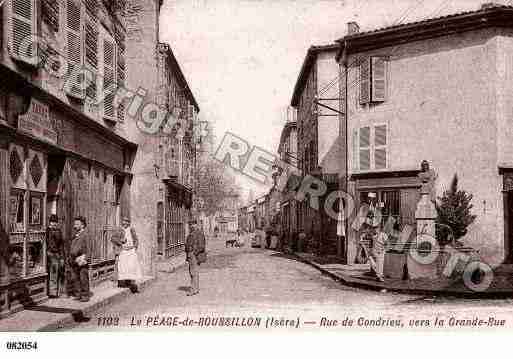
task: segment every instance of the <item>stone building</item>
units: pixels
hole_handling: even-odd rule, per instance
[[[4,2],[0,10],[0,71],[2,80],[0,87],[0,220],[9,237],[9,243],[0,243],[7,256],[0,256],[0,316],[21,309],[24,303],[37,303],[47,298],[46,242],[45,233],[48,217],[52,214],[58,214],[65,238],[69,241],[72,235],[73,216],[85,216],[92,241],[90,245],[90,279],[93,284],[110,277],[113,271],[114,257],[110,243],[112,227],[119,224],[119,218],[130,213],[130,183],[133,176],[131,169],[137,146],[127,138],[127,123],[123,108],[117,109],[113,103],[114,94],[105,89],[123,86],[127,74],[125,44],[126,30],[118,9],[123,7],[123,1],[67,0],[19,0]]]
[[[339,116],[338,111],[340,103],[339,97],[340,93],[339,69],[335,59],[339,46],[335,44],[320,46],[313,46],[309,48],[296,83],[290,105],[297,110],[297,128],[299,169],[304,177],[310,175],[322,180],[328,187],[328,192],[338,189],[341,163],[344,159],[343,150],[345,141],[339,134]],[[307,205],[307,201],[299,202],[297,224],[312,240],[312,247],[319,249],[326,247],[326,251],[336,251],[337,243],[336,222],[322,211],[318,211]]]
[[[350,33],[340,40],[339,57],[341,82],[350,85],[340,93],[347,107],[341,123],[341,134],[348,133],[348,160],[347,173],[340,172],[347,180],[348,191],[354,197],[357,207],[367,200],[368,192],[374,192],[382,204],[384,217],[394,216],[402,227],[415,224],[415,211],[420,183],[417,177],[421,161],[427,160],[438,176],[435,187],[438,196],[450,185],[453,174],[459,175],[459,187],[473,194],[473,214],[478,215],[462,242],[479,250],[482,258],[490,263],[511,262],[513,251],[513,152],[511,120],[513,116],[513,64],[511,60],[513,49],[513,7],[488,5],[474,11],[360,33],[353,23]],[[353,261],[357,234],[348,224],[349,250],[348,260]]]
[[[287,182],[283,187],[283,190],[279,192],[280,196],[279,203],[280,209],[281,229],[288,244],[296,236],[299,230],[298,219],[298,206],[299,202],[295,199],[298,182],[296,177],[290,177]],[[283,128],[280,139],[278,151],[281,161],[298,169],[298,149],[297,126],[295,115],[288,118]]]
[[[159,41],[159,20],[162,0],[129,0],[127,6],[127,66],[138,70],[129,72],[127,79],[128,87],[144,95],[145,104],[130,124],[128,131],[132,141],[138,144],[139,150],[133,165],[134,179],[132,185],[132,221],[141,238],[146,238],[141,249],[145,272],[152,276],[155,272],[154,260],[158,257],[168,258],[183,252],[188,228],[187,223],[193,199],[193,180],[196,156],[194,126],[199,110],[198,105],[190,89],[170,46]]]

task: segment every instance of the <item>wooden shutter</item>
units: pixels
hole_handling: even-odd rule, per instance
[[[82,21],[82,9],[81,2],[74,0],[67,0],[66,3],[66,32],[65,32],[67,48],[66,55],[68,63],[65,90],[69,96],[79,99],[85,99],[85,79],[82,79],[82,75],[78,76],[78,74],[82,72],[83,60],[83,49],[82,34],[83,30]]]
[[[36,45],[35,36],[37,31],[36,4],[35,0],[9,0],[11,17],[9,23],[9,47],[11,56],[15,59],[31,65],[36,66],[38,62],[37,53],[38,50]]]
[[[387,168],[387,125],[378,125],[380,126],[375,126],[374,131],[374,165],[375,169],[383,169]]]
[[[90,71],[93,77],[91,80],[89,85],[86,90],[86,97],[92,101],[90,102],[96,102],[98,85],[98,70],[99,60],[98,56],[99,38],[98,21],[94,14],[93,14],[87,9],[85,19],[85,26],[84,45],[85,57],[84,59],[86,68]]]
[[[363,58],[360,63],[360,104],[366,104],[370,102],[370,79],[371,75],[370,70],[370,63],[369,58]]]
[[[400,212],[401,224],[404,225],[409,224],[407,225],[415,226],[416,221],[415,217],[415,213],[417,205],[417,203],[420,198],[419,192],[417,188],[409,188],[405,189],[400,189]]]
[[[359,170],[370,170],[370,127],[361,127],[359,133]]]
[[[380,57],[371,57],[371,69],[372,91],[371,102],[381,102],[385,101],[386,95],[386,73],[385,68],[386,64],[384,58]]]
[[[125,41],[125,36],[124,31],[121,26],[115,26],[115,37],[117,48],[116,66],[117,82],[117,87],[124,87],[126,78],[126,69],[125,54],[126,48]],[[125,118],[125,103],[121,102],[118,106],[117,111],[117,115],[118,121],[123,122]]]
[[[352,166],[353,170],[358,170],[359,168],[358,162],[359,154],[358,132],[356,128],[354,131],[353,129],[352,146],[352,150],[353,154],[352,158],[353,164]]]
[[[102,39],[102,60],[103,58],[102,67],[102,89],[104,93],[102,111],[104,120],[116,121],[116,111],[114,105],[114,99],[116,91],[116,45],[112,36],[104,29]]]

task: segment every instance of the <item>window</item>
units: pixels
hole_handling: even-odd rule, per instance
[[[102,27],[100,44],[101,44],[100,52],[101,56],[100,68],[102,81],[101,88],[103,92],[102,111],[103,118],[115,122],[117,119],[116,110],[114,106],[114,99],[117,87],[116,84],[117,79],[116,74],[116,44],[113,38],[106,29]]]
[[[88,7],[86,7],[85,26],[84,44],[85,58],[85,65],[88,71],[92,74],[92,78],[90,79],[90,83],[86,90],[86,97],[92,102],[96,104],[98,84],[97,86],[98,78],[98,70],[99,60],[98,56],[99,40],[98,20],[95,14],[90,11]]]
[[[359,93],[360,104],[364,104],[384,102],[386,99],[386,89],[387,85],[386,76],[386,63],[384,57],[371,57],[362,59],[360,63],[360,95]]]
[[[66,0],[66,23],[65,30],[66,41],[67,75],[67,79],[65,89],[66,93],[70,96],[79,99],[85,99],[85,85],[84,72],[82,71],[83,61],[82,20],[82,7],[81,2],[74,0]]]
[[[24,200],[24,191],[20,190],[14,190],[14,188],[11,192],[10,201],[10,218],[9,222],[11,227],[10,230],[11,233],[16,233],[25,231],[25,224],[24,215],[25,211],[24,206],[25,201]]]
[[[38,60],[37,51],[37,47],[30,45],[36,43],[35,38],[37,31],[37,15],[36,13],[37,5],[35,0],[8,0],[8,4],[10,5],[10,12],[11,18],[9,22],[9,47],[11,56],[15,59],[34,66],[37,65]]]
[[[383,124],[372,126],[367,126],[363,127],[356,131],[353,137],[353,153],[354,169],[362,171],[371,170],[378,170],[388,168],[388,152],[387,125]]]

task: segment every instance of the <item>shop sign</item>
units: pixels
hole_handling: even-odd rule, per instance
[[[24,114],[19,116],[18,121],[18,129],[42,140],[55,144],[57,143],[57,135],[50,117],[49,106],[48,106],[33,98],[32,99],[28,111]]]

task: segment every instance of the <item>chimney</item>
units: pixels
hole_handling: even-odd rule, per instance
[[[348,22],[347,25],[347,35],[352,35],[360,32],[360,28],[357,22]]]
[[[500,2],[496,1],[497,2],[491,2],[483,3],[481,6],[481,10],[491,9],[492,8],[504,6],[505,5]]]

